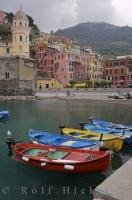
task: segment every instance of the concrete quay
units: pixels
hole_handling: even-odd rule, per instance
[[[109,98],[108,96],[112,95],[114,93],[119,92],[123,92],[125,93],[130,91],[131,90],[127,88],[112,90],[114,89],[103,89],[99,88],[95,90],[93,89],[86,89],[88,90],[82,89],[77,90],[75,89],[71,89],[67,88],[69,89],[53,90],[46,90],[38,91],[36,92],[36,96],[38,100],[43,100],[47,98],[51,98],[68,99],[79,99],[99,101],[111,102],[116,103],[120,103],[131,104],[132,102],[131,100],[127,100],[126,98],[121,99]]]
[[[117,170],[109,177],[102,183],[98,186],[95,188],[94,193],[94,200],[132,200],[132,159],[130,159],[122,166]]]

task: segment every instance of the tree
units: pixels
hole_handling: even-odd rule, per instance
[[[0,37],[5,40],[6,39],[11,39],[11,34],[12,36],[11,29],[9,26],[0,25]]]
[[[6,13],[6,18],[8,22],[8,23],[12,24],[13,19],[14,15],[11,11],[10,13]]]
[[[92,81],[88,80],[86,81],[85,82],[87,88],[92,88]]]
[[[71,87],[75,87],[74,86],[76,83],[76,81],[72,80],[68,83],[70,83]]]
[[[34,22],[34,20],[31,16],[27,15],[29,22],[29,26],[31,27],[33,32],[37,35],[38,35],[40,31],[37,26]]]

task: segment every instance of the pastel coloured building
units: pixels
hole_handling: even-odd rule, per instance
[[[132,56],[130,55],[126,55],[128,56],[118,56],[114,58],[107,60],[104,61],[104,77],[107,81],[111,81],[111,84],[116,87],[131,87],[132,85]]]

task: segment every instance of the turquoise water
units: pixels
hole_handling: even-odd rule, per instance
[[[18,101],[0,102],[0,110],[5,109],[10,110],[11,114],[10,119],[4,123],[0,123],[0,133],[1,137],[0,144],[0,156],[1,160],[0,167],[0,200],[47,200],[56,200],[60,199],[67,200],[80,200],[93,199],[92,190],[98,185],[109,175],[117,168],[126,160],[132,155],[131,147],[127,148],[122,152],[118,155],[114,156],[112,164],[112,168],[107,173],[77,174],[66,174],[62,173],[54,172],[43,171],[33,167],[15,161],[8,157],[8,151],[7,147],[5,143],[7,130],[10,130],[17,141],[28,141],[27,133],[30,128],[40,130],[44,130],[56,132],[59,132],[58,123],[61,122],[68,126],[75,127],[79,127],[78,124],[81,121],[87,121],[90,116],[98,118],[112,121],[118,123],[128,124],[128,125],[132,124],[131,118],[132,110],[132,106],[128,105],[120,105],[107,103],[93,102],[74,100],[58,100],[48,99],[50,100],[38,101]]]

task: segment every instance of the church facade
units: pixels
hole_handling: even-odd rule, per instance
[[[16,14],[13,19],[13,22],[11,27],[12,33],[12,41],[5,41],[1,40],[0,43],[0,94],[17,95],[33,95],[35,90],[36,84],[36,68],[35,61],[29,57],[29,38],[30,30],[28,18],[22,10],[18,10]]]

